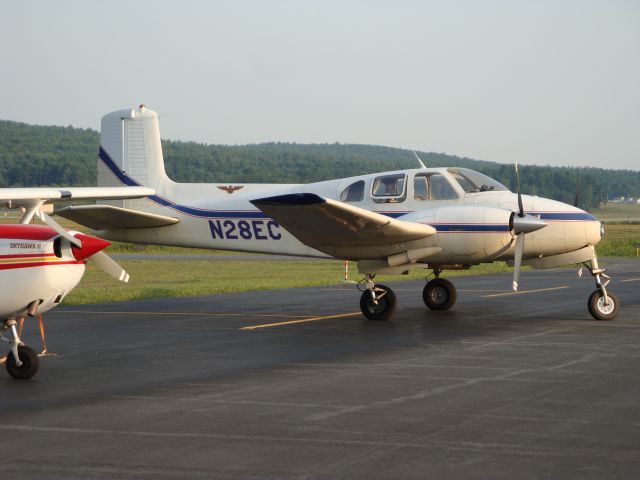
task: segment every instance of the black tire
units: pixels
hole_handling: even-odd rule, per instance
[[[373,302],[370,291],[368,290],[364,291],[360,300],[360,307],[363,314],[367,319],[372,320],[385,321],[390,319],[395,313],[397,306],[397,300],[395,294],[389,287],[379,284],[381,285],[376,285],[378,299],[377,304]],[[378,290],[384,290],[384,295],[380,295],[383,293]]]
[[[428,282],[423,289],[423,301],[429,309],[441,311],[448,310],[454,305],[457,299],[457,294],[455,286],[448,280],[440,278],[437,278]]]
[[[588,308],[589,312],[596,320],[609,321],[613,320],[618,314],[620,307],[620,303],[617,296],[615,294],[607,292],[607,295],[611,303],[607,306],[604,305],[604,297],[601,291],[597,288],[590,296],[588,300]]]
[[[22,363],[19,367],[16,365],[16,361],[12,352],[10,351],[6,360],[6,367],[9,374],[16,379],[30,379],[38,372],[39,366],[39,359],[37,354],[34,350],[27,346],[20,345],[18,348],[18,354]]]

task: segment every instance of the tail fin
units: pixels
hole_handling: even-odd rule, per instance
[[[102,116],[100,140],[100,150],[97,163],[97,186],[141,185],[160,190],[163,183],[169,181],[165,171],[160,136],[158,117],[157,113],[142,105],[137,109],[120,110]],[[115,206],[133,208],[139,207],[145,204],[143,200],[119,200],[106,202]]]

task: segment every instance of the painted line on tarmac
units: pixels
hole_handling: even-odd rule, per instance
[[[520,295],[530,293],[536,293],[549,291],[560,290],[570,288],[569,286],[560,286],[558,287],[553,287],[541,289],[527,290],[520,291],[514,292],[507,292],[495,294],[488,295],[484,295],[483,298],[492,298],[506,296],[516,295]]]
[[[237,317],[273,318],[299,318],[303,319],[310,318],[310,315],[296,315],[274,314],[235,313],[222,313],[200,312],[154,312],[132,311],[110,311],[88,310],[63,310],[61,309],[56,311],[60,313],[83,314],[129,315],[160,316],[192,316]]]
[[[621,283],[630,282],[640,281],[640,278],[632,278],[630,279],[620,280]]]
[[[319,321],[324,320],[340,318],[351,317],[358,315],[362,315],[361,311],[349,313],[315,317],[301,319],[288,321],[266,324],[253,325],[239,328],[242,330],[254,330],[258,329],[274,327],[297,324]]]

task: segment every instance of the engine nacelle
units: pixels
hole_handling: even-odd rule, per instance
[[[438,231],[431,239],[430,245],[443,249],[437,254],[424,260],[430,263],[462,264],[492,261],[501,255],[511,247],[513,236],[510,221],[512,214],[510,210],[492,207],[464,205],[466,206],[447,206],[417,211],[402,218],[402,220],[421,222],[432,226]]]

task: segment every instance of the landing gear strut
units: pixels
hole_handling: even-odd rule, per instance
[[[10,345],[10,351],[6,359],[6,367],[9,374],[16,379],[28,379],[32,377],[37,373],[39,366],[39,358],[35,351],[24,345],[21,341],[16,328],[18,322],[14,319],[7,319],[0,329],[0,339],[7,341]],[[6,331],[9,331],[10,336],[9,340],[3,336]]]
[[[606,268],[600,268],[595,253],[588,267],[595,280],[597,288],[590,296],[587,303],[589,312],[595,319],[607,321],[613,320],[617,316],[620,307],[620,303],[616,295],[607,291],[606,286],[610,283],[611,279],[606,273]]]
[[[448,310],[455,304],[457,297],[456,287],[450,281],[438,277],[442,270],[434,269],[435,278],[426,284],[423,291],[423,301],[429,309],[440,311]]]
[[[378,320],[385,321],[390,319],[396,311],[397,305],[396,297],[393,291],[388,287],[381,284],[375,285],[373,281],[374,275],[367,275],[358,285],[361,290],[360,284],[365,286],[360,301],[360,307],[363,314],[368,320]]]

